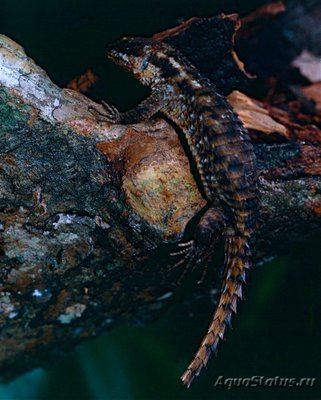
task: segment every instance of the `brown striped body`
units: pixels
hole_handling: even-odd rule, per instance
[[[224,336],[226,326],[230,325],[232,313],[236,313],[237,301],[242,298],[242,286],[245,281],[246,271],[251,265],[251,251],[257,204],[256,173],[255,155],[247,132],[227,101],[208,80],[203,77],[178,51],[165,44],[146,39],[130,38],[121,41],[108,53],[109,57],[130,72],[144,84],[151,86],[151,96],[134,109],[121,115],[113,108],[107,106],[106,119],[114,122],[131,123],[148,118],[159,111],[164,114],[179,127],[185,136],[196,166],[207,199],[210,204],[220,205],[223,215],[210,208],[199,223],[199,231],[206,228],[206,234],[211,228],[215,241],[220,232],[218,227],[224,226],[223,232],[225,243],[225,268],[221,294],[211,323],[198,351],[182,377],[183,382],[188,386],[207,363],[212,354],[216,353],[218,343]],[[198,241],[196,236],[190,253],[191,259]]]

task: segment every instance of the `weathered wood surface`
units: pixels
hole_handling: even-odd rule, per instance
[[[160,118],[132,126],[115,126],[98,122],[89,107],[94,104],[83,95],[71,90],[61,89],[51,82],[46,73],[27,57],[23,49],[5,36],[0,36],[0,373],[3,379],[9,379],[35,366],[48,364],[51,356],[68,351],[84,339],[95,336],[123,320],[146,320],[169,299],[176,287],[176,277],[167,273],[168,244],[182,237],[186,224],[205,204],[191,173],[188,160],[173,127]],[[296,122],[291,114],[266,101],[258,102],[235,90],[228,97],[245,124],[251,131],[259,164],[261,204],[256,258],[258,262],[274,255],[306,235],[321,230],[321,133],[317,126],[321,119]]]

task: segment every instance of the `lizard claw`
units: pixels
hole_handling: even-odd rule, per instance
[[[190,247],[192,244],[193,246],[194,240],[189,240],[191,241],[178,243],[178,247]]]
[[[183,280],[188,271],[192,272],[196,269],[203,265],[205,268],[201,278],[198,283],[202,282],[205,276],[207,270],[206,266],[211,255],[212,255],[212,251],[208,251],[203,245],[194,240],[185,243],[181,243],[177,246],[184,247],[182,250],[175,252],[171,253],[170,256],[182,256],[176,263],[170,266],[169,270],[171,271],[175,269],[180,266],[184,266],[183,272],[181,274],[177,282],[179,285]]]
[[[191,241],[179,243],[177,246],[179,247],[183,247],[183,249],[173,252],[170,253],[170,256],[175,256],[185,254],[189,252],[194,241],[193,240],[189,240]]]
[[[91,105],[89,109],[95,113],[98,121],[100,122],[119,123],[120,121],[120,114],[116,107],[112,105],[107,104],[105,101],[102,101],[103,110],[100,108]]]
[[[102,114],[109,122],[116,123],[120,122],[120,114],[116,107],[112,105],[110,105],[104,101],[102,101],[102,104],[104,108],[104,113]]]

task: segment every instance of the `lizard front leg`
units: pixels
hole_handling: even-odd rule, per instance
[[[112,123],[119,124],[133,124],[141,122],[150,118],[159,111],[162,107],[161,96],[157,91],[153,91],[149,96],[135,107],[135,108],[123,113],[119,112],[114,106],[110,105],[103,101],[101,102],[104,107],[104,113],[96,109],[95,110],[99,115],[98,119]]]

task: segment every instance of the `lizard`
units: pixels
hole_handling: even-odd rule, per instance
[[[133,75],[142,84],[150,88],[150,95],[133,109],[122,113],[113,106],[103,102],[104,108],[101,118],[111,123],[132,124],[147,120],[157,113],[161,113],[180,130],[185,138],[199,177],[204,194],[208,203],[208,208],[196,226],[193,240],[187,243],[179,243],[181,250],[174,254],[184,254],[183,260],[187,262],[186,268],[206,261],[218,239],[223,235],[225,252],[221,292],[211,323],[193,359],[181,377],[184,384],[189,387],[194,379],[207,364],[212,355],[216,354],[219,342],[224,338],[226,327],[230,326],[232,314],[236,313],[238,300],[242,298],[243,285],[246,281],[247,270],[251,267],[258,203],[257,174],[256,160],[252,144],[247,131],[227,100],[217,89],[215,85],[206,78],[176,49],[166,43],[147,38],[125,37],[107,48],[107,57]]]

